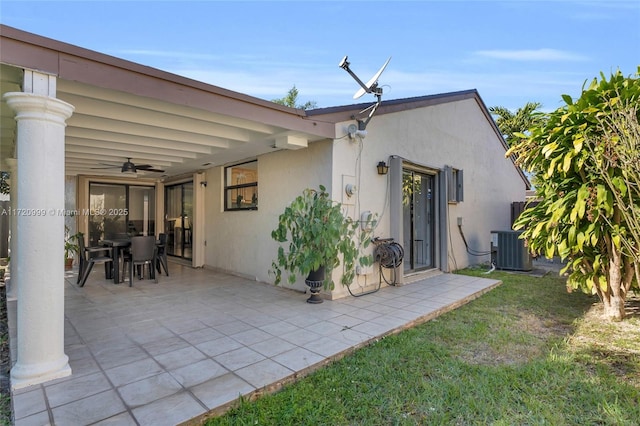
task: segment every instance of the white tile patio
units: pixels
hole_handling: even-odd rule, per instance
[[[422,322],[461,305],[500,284],[496,280],[441,273],[400,287],[382,288],[379,292],[358,298],[352,297],[316,305],[304,303],[308,295],[210,270],[191,268],[172,263],[169,277],[160,276],[157,285],[151,280],[135,281],[131,289],[127,284],[115,285],[96,269],[83,289],[75,286],[75,275],[68,273],[66,284],[65,346],[73,373],[70,377],[23,389],[12,393],[16,426],[39,425],[75,426],[84,425],[174,425],[197,420],[211,412],[221,413],[239,397],[274,389],[286,382],[379,337]]]

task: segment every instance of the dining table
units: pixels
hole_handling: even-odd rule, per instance
[[[105,239],[99,241],[99,244],[108,247],[112,247],[113,265],[113,273],[112,275],[114,284],[120,284],[120,261],[123,256],[123,250],[131,246],[131,239]]]

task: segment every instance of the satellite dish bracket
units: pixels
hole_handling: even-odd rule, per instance
[[[376,93],[377,100],[376,103],[372,105],[359,113],[364,113],[367,109],[371,109],[371,110],[369,114],[366,119],[355,118],[358,124],[358,130],[366,130],[366,127],[370,120],[371,120],[377,109],[381,103],[382,99],[381,98],[382,93]]]
[[[360,112],[360,115],[370,109],[371,110],[366,119],[358,119],[354,116],[352,117],[358,121],[358,130],[365,130],[367,125],[382,102],[383,89],[378,86],[378,79],[388,64],[391,58],[389,58],[376,74],[365,84],[349,67],[350,63],[346,55],[339,63],[339,67],[348,72],[351,76],[361,87],[354,96],[354,100],[366,93],[371,93],[375,95],[377,99],[376,103]]]
[[[351,76],[365,91],[365,92],[369,92],[370,88],[367,87],[364,82],[362,82],[356,74],[349,68],[350,62],[348,62],[347,58],[349,57],[345,56],[339,65],[342,69],[346,70]]]

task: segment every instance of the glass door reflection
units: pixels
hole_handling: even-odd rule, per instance
[[[113,239],[126,238],[136,235],[155,235],[155,186],[137,186],[133,185],[90,182],[89,187],[89,226],[88,230],[89,246],[97,245],[98,241],[104,239]]]
[[[434,267],[434,216],[435,212],[434,181],[433,176],[406,169],[403,173],[403,221],[405,257],[404,266],[405,273]]]
[[[192,256],[193,212],[193,181],[189,182],[165,187],[165,231],[167,235],[167,245],[166,249],[168,255],[190,260]]]

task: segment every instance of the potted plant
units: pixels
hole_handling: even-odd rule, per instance
[[[65,257],[65,269],[68,270],[72,268],[74,254],[80,253],[79,252],[78,238],[82,238],[83,234],[79,232],[73,235],[69,235],[70,231],[69,227],[65,225],[65,239],[64,243]]]
[[[318,190],[307,188],[289,205],[279,217],[278,227],[271,234],[272,238],[281,243],[288,243],[288,251],[281,245],[278,249],[277,257],[272,263],[272,271],[275,275],[275,285],[281,283],[283,271],[289,271],[288,282],[294,284],[297,274],[307,277],[305,283],[310,287],[311,295],[307,302],[320,304],[323,300],[319,296],[320,288],[333,289],[335,285],[332,278],[332,270],[338,266],[342,260],[343,272],[340,282],[344,285],[350,285],[355,276],[355,263],[365,266],[373,264],[372,255],[360,255],[360,247],[366,248],[370,241],[368,233],[360,233],[357,245],[356,240],[359,223],[342,213],[342,204],[332,201],[324,186],[320,185]]]

